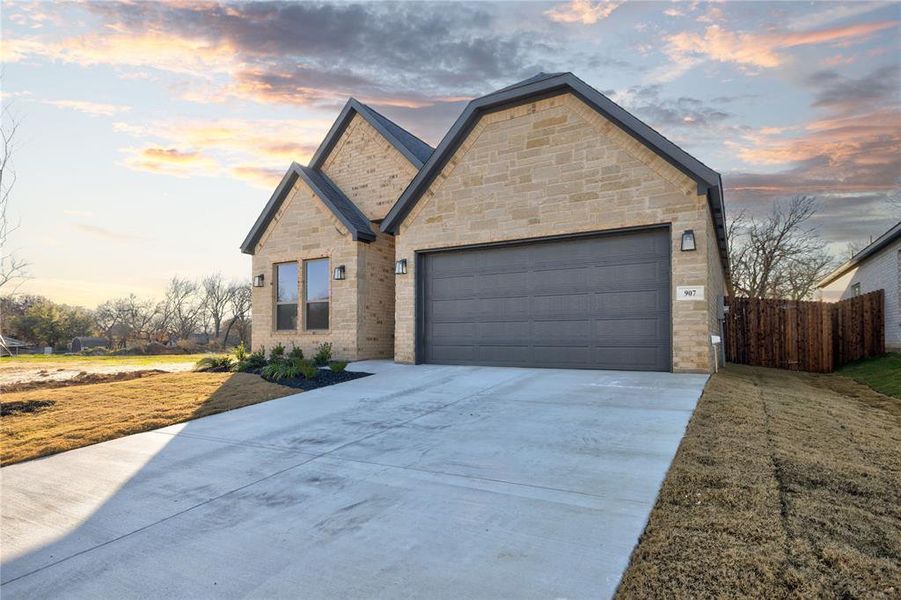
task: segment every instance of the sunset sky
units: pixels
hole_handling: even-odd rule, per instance
[[[901,163],[901,4],[858,2],[600,2],[577,0],[567,3],[358,3],[80,2],[58,3],[2,1],[2,94],[20,124],[15,166],[18,178],[10,211],[21,224],[10,246],[30,263],[31,278],[19,290],[86,306],[129,293],[158,298],[171,275],[195,276],[214,271],[249,280],[250,261],[237,248],[291,160],[306,163],[349,95],[359,98],[435,146],[470,98],[544,71],[572,71],[723,175],[727,213],[767,210],[773,199],[799,194],[815,195],[822,206],[816,223],[835,251],[879,235],[897,220]]]

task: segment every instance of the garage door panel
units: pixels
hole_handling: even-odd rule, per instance
[[[477,283],[476,278],[472,275],[464,275],[462,276],[456,276],[436,278],[431,281],[429,292],[432,297],[439,298],[443,300],[462,299],[473,298]]]
[[[574,344],[588,344],[592,338],[592,321],[585,319],[575,320],[535,321],[532,326],[535,341],[543,343],[560,342]]]
[[[667,301],[668,297],[664,299],[661,292],[657,289],[651,290],[599,293],[592,296],[592,314],[602,318],[628,317],[638,315],[655,314],[664,309],[663,303]]]
[[[513,273],[500,273],[492,275],[481,274],[477,279],[472,292],[478,297],[485,298],[511,296],[528,296],[531,292],[532,284],[531,282],[532,278],[530,273],[526,272],[517,272]]]
[[[610,291],[628,289],[657,289],[661,280],[661,270],[659,266],[659,260],[652,260],[627,264],[599,266],[591,270],[588,284],[596,291]]]
[[[660,336],[662,319],[656,318],[646,319],[613,319],[597,320],[593,322],[592,334],[598,338],[598,345],[608,345],[611,340],[625,340],[629,341],[644,340],[656,343]]]
[[[478,309],[479,301],[475,299],[452,299],[448,300],[435,300],[430,307],[431,317],[434,322],[455,322],[459,321],[468,322],[471,315],[475,314]]]
[[[514,245],[442,252],[422,256],[423,292],[419,356],[424,362],[513,366],[670,370],[670,231],[662,229],[564,240],[525,242]]]

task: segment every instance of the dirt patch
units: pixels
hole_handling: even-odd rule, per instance
[[[27,401],[0,402],[0,416],[4,417],[24,413],[33,413],[39,410],[52,406],[56,403],[51,400],[31,400]]]
[[[28,381],[4,385],[0,385],[0,393],[21,392],[36,389],[50,389],[75,385],[106,383],[117,381],[123,381],[142,378],[167,372],[159,369],[132,371],[113,373],[90,373],[83,371],[67,379],[55,379],[47,381]]]
[[[108,383],[89,384],[3,394],[3,405],[53,402],[33,412],[17,412],[0,420],[0,462],[5,465],[80,447],[225,411],[297,393],[298,390],[268,382],[256,375],[240,373],[165,373],[152,376]]]
[[[618,592],[618,598],[694,597],[817,598],[897,598],[901,590],[901,427],[898,402],[845,378],[730,365],[710,380],[694,414]]]

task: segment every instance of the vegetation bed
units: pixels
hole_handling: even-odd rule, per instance
[[[618,592],[618,598],[713,597],[796,598],[898,598],[901,587],[901,402],[840,376],[809,374],[731,365],[711,379],[697,407]]]

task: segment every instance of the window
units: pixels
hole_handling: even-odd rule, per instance
[[[330,282],[329,259],[323,259],[304,261],[304,280],[305,330],[321,330],[329,328],[329,288]]]
[[[298,301],[298,271],[296,262],[276,264],[276,330],[293,330],[297,329]]]
[[[859,282],[853,284],[851,290],[852,288],[852,296],[857,296],[861,295],[861,286]]]

